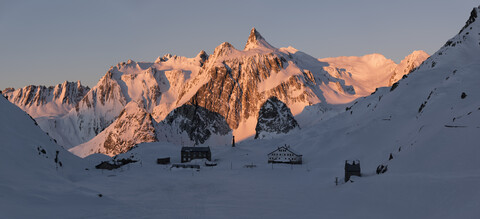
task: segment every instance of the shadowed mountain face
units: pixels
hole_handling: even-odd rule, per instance
[[[198,106],[186,104],[172,111],[165,119],[162,123],[167,125],[171,127],[180,134],[184,132],[188,134],[189,139],[196,144],[202,144],[206,142],[212,135],[221,135],[223,136],[229,134],[231,130],[223,117],[219,114]]]
[[[260,109],[258,117],[258,121],[255,129],[256,133],[255,135],[255,139],[260,138],[264,138],[269,135],[276,134],[287,133],[293,129],[300,127],[297,122],[294,118],[289,108],[282,102],[275,97],[271,97],[264,103]]]

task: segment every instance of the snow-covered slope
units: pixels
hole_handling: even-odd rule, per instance
[[[433,173],[446,175],[455,173],[467,175],[475,171],[475,164],[480,152],[476,142],[480,140],[478,135],[480,114],[480,90],[478,86],[480,66],[480,22],[470,18],[466,26],[458,35],[447,41],[446,45],[441,48],[414,71],[391,87],[378,89],[375,93],[370,96],[360,99],[346,109],[344,113],[306,129],[302,133],[303,137],[297,135],[294,139],[299,140],[304,139],[306,145],[322,142],[322,146],[310,149],[320,156],[319,160],[325,156],[337,156],[345,159],[354,157],[363,161],[362,166],[373,171],[384,157],[384,163],[391,152],[395,158],[389,166],[390,171]],[[450,42],[457,42],[456,46],[452,47]],[[329,150],[329,154],[321,155]],[[473,10],[478,13],[479,8]]]
[[[44,218],[93,217],[92,212],[108,209],[114,209],[124,205],[110,199],[100,199],[97,191],[74,184],[76,180],[86,175],[84,168],[86,163],[79,158],[54,143],[52,139],[37,126],[35,121],[19,108],[0,95],[0,188],[0,218]]]
[[[53,169],[52,173],[59,168],[73,168],[79,163],[80,159],[74,156],[61,147],[55,144],[54,140],[41,130],[35,120],[19,108],[11,103],[4,97],[0,95],[0,131],[2,142],[0,149],[0,153],[2,164],[0,168],[2,168],[2,173],[11,174],[25,174],[16,170],[22,170],[27,171],[29,168],[48,171]],[[8,171],[8,167],[14,167],[15,171]],[[29,162],[23,162],[27,160]]]

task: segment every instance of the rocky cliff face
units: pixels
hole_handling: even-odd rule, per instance
[[[130,102],[121,112],[115,121],[98,135],[90,141],[70,149],[71,152],[79,156],[84,157],[93,153],[102,153],[111,156],[126,152],[135,145],[144,142],[152,142],[157,141],[154,125],[154,121],[149,113],[139,104],[135,102]]]
[[[255,139],[260,138],[264,138],[273,134],[278,134],[287,133],[292,130],[299,127],[298,123],[294,118],[289,108],[282,102],[275,97],[271,97],[262,105],[258,114],[258,121],[255,129],[256,133],[255,135]]]
[[[328,102],[336,99],[340,96],[351,96],[355,92],[351,86],[346,86],[342,80],[329,76],[322,68],[324,64],[313,58],[292,48],[279,50],[268,44],[258,31],[252,29],[244,51],[237,50],[228,43],[224,43],[215,49],[214,54],[205,62],[204,69],[210,79],[199,88],[188,102],[193,105],[198,105],[223,116],[231,128],[235,130],[242,124],[252,119],[256,120],[261,104],[265,102],[268,97],[275,96],[292,108],[295,114],[301,112],[305,106],[321,102]],[[254,135],[254,124],[247,124],[248,131],[242,130],[243,135]],[[325,95],[324,91],[328,91],[332,96]]]
[[[232,132],[231,130],[223,117],[219,114],[208,110],[202,107],[198,106],[186,104],[172,111],[161,124],[169,128],[171,134],[175,133],[179,134],[186,133],[189,139],[197,145],[199,144],[203,144],[213,135],[225,136]],[[168,141],[176,136],[170,136],[164,139]]]
[[[217,113],[209,111],[199,106],[188,105],[184,105],[174,110],[160,123],[156,123],[152,118],[151,114],[145,110],[143,105],[135,102],[129,102],[114,122],[103,131],[91,140],[69,150],[79,156],[84,157],[94,153],[102,153],[111,156],[126,152],[131,149],[134,145],[145,142],[164,141],[185,145],[194,145],[203,144],[209,142],[219,144],[218,142],[211,142],[212,138],[226,142],[231,138],[231,130],[222,116]]]
[[[80,100],[87,94],[90,89],[79,82],[69,82],[65,81],[64,83],[48,87],[31,85],[17,90],[10,88],[5,89],[2,93],[7,99],[25,111],[34,118],[53,116],[61,116],[65,114],[77,105]]]

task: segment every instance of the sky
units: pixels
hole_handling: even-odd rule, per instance
[[[0,0],[0,90],[9,87],[19,88],[29,85],[54,85],[67,81],[79,81],[92,88],[111,66],[129,59],[137,61],[152,62],[159,56],[169,53],[193,58],[203,49],[209,54],[223,42],[229,42],[238,49],[243,49],[252,26],[256,28],[269,43],[278,48],[290,46],[318,58],[345,56],[360,56],[373,53],[380,53],[398,63],[414,50],[423,50],[430,54],[434,53],[450,38],[457,34],[468,18],[473,7],[480,5],[477,1],[469,0],[454,1],[448,0],[406,0],[402,1],[376,0],[357,1],[353,0],[293,1],[289,0],[195,1],[115,1],[111,0],[97,1],[70,1],[66,0],[52,1],[20,1]]]

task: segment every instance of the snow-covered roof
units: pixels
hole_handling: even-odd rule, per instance
[[[184,152],[192,152],[190,151],[199,152],[206,152],[210,151],[210,148],[208,147],[182,147],[181,151]]]
[[[277,148],[277,149],[273,151],[268,154],[269,155],[281,149],[284,149],[291,152],[292,153],[298,156],[304,156],[302,155],[299,153],[298,153],[290,148],[290,146],[288,146],[284,145],[286,146],[281,146]]]

